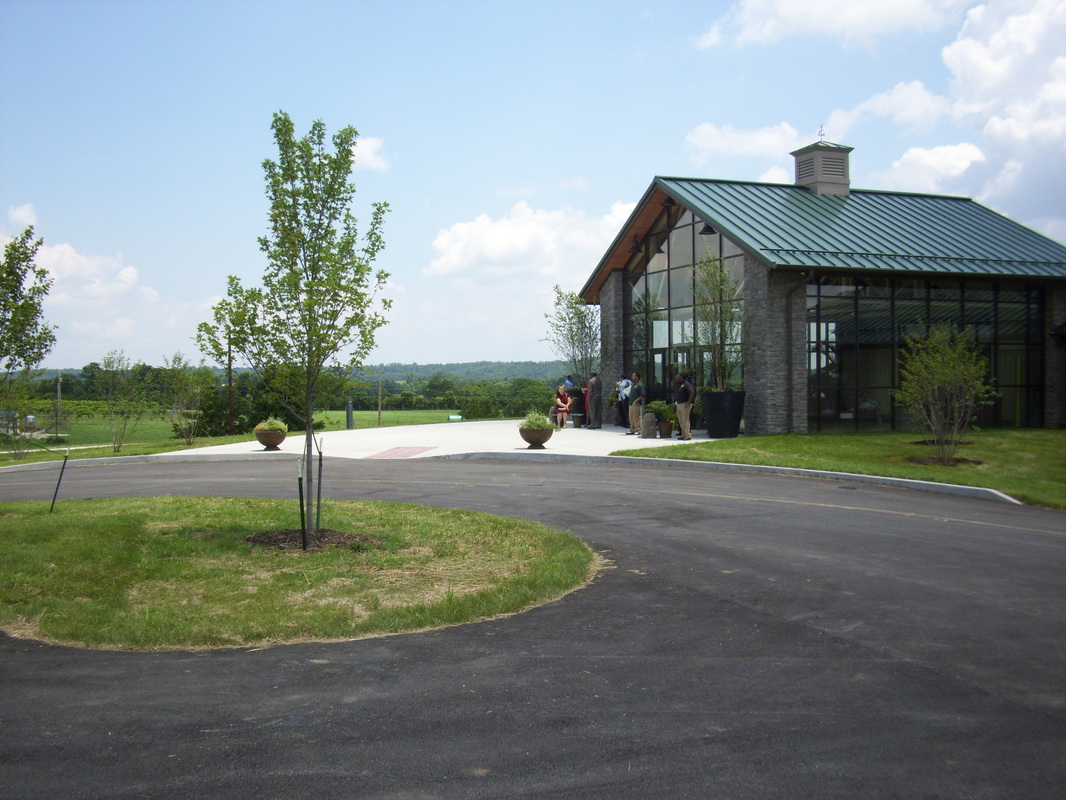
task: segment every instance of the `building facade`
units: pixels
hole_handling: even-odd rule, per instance
[[[732,346],[743,351],[741,380],[746,391],[745,430],[753,434],[816,430],[856,430],[909,424],[893,401],[902,339],[943,321],[971,328],[990,363],[999,398],[980,414],[979,423],[987,426],[1058,427],[1066,424],[1063,395],[1066,367],[1066,247],[966,198],[850,189],[849,148],[820,141],[796,152],[796,182],[789,185],[657,177],[581,291],[586,302],[600,305],[605,376],[639,371],[657,397],[668,397],[673,376],[680,370],[705,383],[710,358],[694,334],[699,289],[694,266],[705,256],[717,257],[739,284],[751,324]]]

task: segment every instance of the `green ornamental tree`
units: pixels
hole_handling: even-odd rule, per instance
[[[21,395],[21,384],[29,380],[32,371],[51,350],[55,342],[54,328],[44,322],[42,304],[53,282],[45,269],[35,264],[36,255],[43,243],[42,239],[34,239],[34,229],[29,225],[22,233],[7,243],[3,250],[3,260],[0,264],[0,410],[7,410],[8,400]]]
[[[586,379],[592,371],[599,371],[601,363],[601,350],[599,308],[588,304],[575,292],[564,292],[558,284],[553,289],[555,296],[553,311],[545,315],[548,325],[548,333],[545,339],[557,357],[564,362],[570,373],[579,379]]]
[[[113,451],[117,454],[128,441],[149,409],[149,388],[143,371],[137,368],[141,365],[132,364],[122,351],[112,351],[106,356],[94,376],[94,388],[105,409]]]
[[[731,275],[722,259],[715,257],[703,257],[694,267],[696,283],[693,337],[695,348],[709,357],[710,363],[704,366],[708,374],[708,385],[711,390],[724,391],[732,389],[743,364],[742,346],[747,327],[750,323],[743,301],[741,283]]]
[[[184,440],[189,446],[193,445],[202,425],[202,405],[206,397],[218,388],[218,382],[212,370],[204,366],[193,366],[179,350],[170,358],[164,358],[164,369],[162,373],[163,395],[167,416],[171,423],[176,436]]]
[[[308,135],[297,139],[289,115],[278,111],[272,124],[279,159],[263,161],[270,210],[270,232],[258,242],[268,261],[260,286],[245,286],[238,277],[229,276],[227,296],[214,307],[213,321],[200,324],[197,339],[202,350],[221,365],[230,351],[266,381],[280,403],[305,420],[305,479],[309,498],[313,496],[313,416],[322,381],[332,378],[327,368],[334,365],[347,374],[360,365],[375,343],[375,331],[387,322],[383,314],[391,304],[378,296],[389,274],[372,268],[383,246],[382,227],[388,204],[375,202],[370,225],[362,242],[350,207],[357,189],[350,180],[358,131],[351,125],[332,136],[332,150],[327,146],[325,125],[321,120],[314,122]],[[305,537],[314,531],[313,515],[306,514]]]
[[[980,407],[992,402],[997,395],[989,381],[989,364],[978,348],[972,330],[962,330],[948,322],[932,326],[927,334],[905,337],[900,360],[900,388],[894,392],[897,403],[920,418],[933,436],[929,441],[939,464],[953,464],[957,449]]]

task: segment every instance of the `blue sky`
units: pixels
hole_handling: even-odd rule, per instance
[[[637,2],[325,2],[0,0],[0,242],[32,223],[46,242],[39,259],[55,279],[44,310],[59,339],[45,367],[80,367],[113,351],[156,366],[178,350],[198,361],[193,335],[233,274],[254,282],[265,263],[256,242],[267,226],[262,160],[275,155],[269,123],[275,110],[287,111],[302,135],[320,118],[331,132],[351,124],[362,134],[356,153],[357,216],[368,221],[370,202],[390,203],[380,267],[392,273],[387,292],[395,304],[369,363],[551,359],[543,331],[554,284],[576,291],[584,282],[655,175],[792,182],[790,151],[819,138],[850,145],[853,187],[968,195],[1061,241],[1066,237],[1066,7],[1062,0],[893,0],[773,0]]]

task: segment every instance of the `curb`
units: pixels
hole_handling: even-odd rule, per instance
[[[853,482],[976,498],[1019,505],[1024,503],[998,490],[981,487],[908,479],[796,468],[741,464],[726,462],[709,462],[680,459],[648,458],[621,456],[582,456],[562,454],[522,453],[468,453],[433,457],[440,460],[455,459],[538,460],[553,461],[579,461],[609,463],[664,463],[670,466],[688,466],[703,469],[717,469]]]

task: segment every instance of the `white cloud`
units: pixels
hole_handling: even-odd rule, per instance
[[[484,214],[471,221],[458,223],[438,233],[432,244],[436,256],[424,271],[425,275],[463,277],[477,276],[479,280],[504,281],[524,274],[539,281],[556,282],[572,270],[587,273],[606,248],[635,205],[616,202],[607,215],[589,219],[583,212],[568,208],[553,210],[536,210],[523,200],[512,207],[508,216],[495,220]]]
[[[793,183],[795,176],[793,172],[779,165],[775,165],[764,172],[757,178],[757,181],[769,183]]]
[[[71,244],[50,245],[46,242],[38,251],[36,263],[45,268],[54,281],[43,303],[44,320],[57,328],[56,345],[44,361],[46,366],[70,368],[101,360],[108,352],[121,350],[132,359],[160,365],[163,357],[177,350],[196,351],[192,340],[197,322],[207,318],[206,310],[212,303],[197,304],[173,303],[155,289],[142,283],[139,269],[125,263],[121,255],[97,256],[80,253]],[[19,229],[31,217],[22,212],[8,217]],[[0,232],[0,247],[11,238],[4,232]]]
[[[890,119],[898,126],[916,129],[928,129],[951,111],[951,100],[929,92],[921,81],[915,80],[908,82],[901,82],[891,89],[877,94],[848,110],[837,109],[831,113],[825,128],[828,137],[834,141],[843,141],[854,126],[866,117],[870,116]]]
[[[1033,0],[1029,2],[994,0],[971,10],[955,41],[942,50],[943,61],[952,74],[951,90],[957,119],[983,134],[983,148],[993,169],[970,189],[985,202],[1027,222],[1044,219],[1043,229],[1061,229],[1066,213],[1066,196],[1062,187],[1066,174],[1066,60],[1061,42],[1066,41],[1066,5],[1059,0]]]
[[[710,160],[712,155],[732,155],[767,156],[776,159],[801,146],[804,142],[796,129],[786,122],[757,129],[738,129],[728,125],[720,126],[709,122],[700,124],[686,136],[685,143],[693,153],[692,160],[698,165],[703,166]]]
[[[697,45],[700,49],[710,49],[720,46],[724,41],[723,24],[721,20],[712,25],[709,29],[698,38]]]
[[[848,44],[864,44],[888,35],[936,30],[947,25],[958,11],[973,0],[894,0],[888,3],[877,0],[741,0],[700,39],[700,47],[714,46],[722,39],[724,29],[729,29],[736,44],[772,44],[792,36],[811,35],[826,35],[841,38]]]
[[[911,148],[898,160],[893,163],[891,171],[878,176],[886,188],[909,191],[934,193],[946,191],[945,183],[960,177],[976,163],[983,163],[987,159],[978,147],[970,142],[931,148]]]
[[[360,136],[356,141],[354,157],[354,168],[383,172],[389,170],[392,161],[384,154],[384,142],[382,138]]]
[[[28,226],[34,226],[37,222],[37,218],[35,210],[32,204],[26,204],[18,206],[11,206],[8,210],[8,220],[10,224],[21,232]]]
[[[545,342],[545,313],[551,310],[553,285],[558,284],[567,290],[579,290],[636,205],[616,201],[604,215],[591,217],[575,208],[537,209],[521,200],[500,218],[485,214],[440,230],[432,244],[434,256],[418,280],[419,292],[395,297],[389,325],[382,329],[378,341],[381,348],[393,350],[403,341],[419,343],[409,357],[422,363],[486,357],[481,353],[494,353],[491,357],[516,360],[539,360],[553,358]],[[461,343],[477,343],[477,352],[465,350]]]

